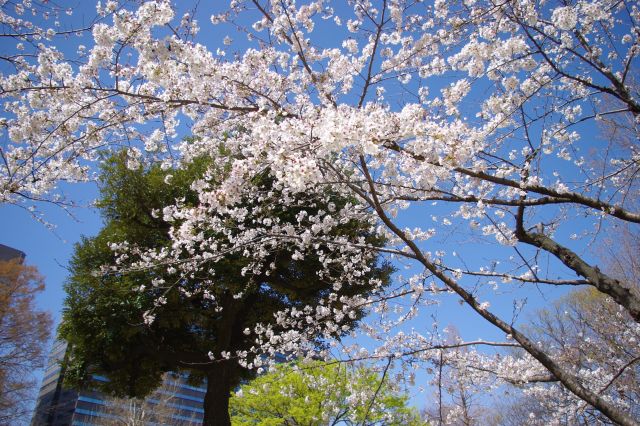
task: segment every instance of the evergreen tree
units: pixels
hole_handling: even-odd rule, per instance
[[[314,306],[331,294],[337,295],[335,306],[340,309],[342,296],[366,295],[387,282],[393,269],[372,253],[370,266],[357,285],[346,285],[337,290],[332,286],[343,272],[337,267],[327,271],[318,255],[295,256],[293,251],[285,248],[274,249],[269,258],[271,269],[257,274],[250,272],[251,253],[231,252],[222,259],[202,260],[196,250],[185,250],[183,257],[171,264],[160,260],[157,267],[135,269],[135,263],[124,269],[113,247],[126,242],[143,250],[155,249],[157,253],[171,249],[171,232],[178,232],[180,223],[164,221],[161,211],[178,200],[185,205],[194,205],[201,202],[192,187],[200,181],[214,186],[227,171],[223,158],[199,158],[177,170],[165,170],[159,166],[129,168],[126,154],[122,153],[105,162],[100,179],[100,198],[97,205],[104,218],[104,227],[95,237],[85,238],[77,245],[66,287],[67,295],[60,333],[71,345],[67,378],[74,385],[88,385],[92,374],[105,375],[110,381],[97,384],[102,390],[120,396],[140,397],[148,394],[160,384],[163,373],[170,371],[185,371],[196,382],[206,378],[205,425],[229,425],[228,408],[230,393],[243,379],[252,376],[252,370],[241,366],[233,356],[238,351],[252,351],[256,344],[251,331],[259,324],[279,330],[273,314],[294,307]],[[327,210],[329,203],[344,205],[348,200],[328,192],[322,197],[300,196],[299,208],[281,207],[267,199],[268,209],[246,202],[247,214],[267,215],[270,220],[295,221],[301,211]],[[350,220],[334,229],[338,234],[374,245],[383,244],[369,233],[367,224]],[[241,225],[230,220],[223,229],[201,229],[210,244],[226,244],[231,237],[233,228]],[[199,262],[197,273],[175,275],[175,262]],[[358,307],[357,314],[345,318],[337,336],[352,329],[365,311]],[[271,180],[267,173],[254,179],[255,186],[270,191]],[[118,265],[120,270],[104,269],[105,265]],[[317,335],[316,344],[323,345],[322,335]]]

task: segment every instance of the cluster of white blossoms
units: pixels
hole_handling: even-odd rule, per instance
[[[177,274],[190,274],[202,264],[234,252],[255,258],[244,272],[257,275],[270,269],[264,261],[275,247],[289,247],[296,260],[315,250],[326,268],[344,268],[344,279],[331,285],[342,289],[363,274],[370,259],[366,242],[335,238],[334,228],[352,219],[364,221],[388,242],[381,252],[416,275],[367,296],[336,301],[330,294],[320,304],[277,314],[280,335],[267,325],[248,332],[256,337],[256,353],[303,353],[310,338],[339,336],[343,320],[365,305],[375,315],[360,328],[377,345],[368,356],[400,360],[443,343],[429,327],[398,335],[398,328],[427,322],[435,304],[452,294],[516,345],[532,361],[510,363],[515,375],[528,364],[551,374],[569,393],[620,424],[635,424],[617,399],[599,391],[601,380],[588,381],[589,371],[573,371],[558,359],[558,353],[533,341],[519,327],[530,288],[587,285],[607,295],[636,321],[640,321],[640,299],[628,283],[612,278],[596,266],[583,238],[568,239],[569,234],[598,239],[597,231],[613,224],[640,224],[640,213],[633,208],[638,194],[640,103],[637,76],[640,47],[640,7],[633,1],[593,0],[562,2],[464,0],[415,1],[235,0],[227,8],[212,10],[207,30],[199,33],[193,15],[180,11],[185,5],[158,0],[129,8],[111,0],[99,8],[100,22],[92,26],[92,39],[78,59],[43,39],[33,58],[21,53],[21,37],[10,69],[0,78],[0,97],[5,112],[1,122],[0,201],[15,203],[55,197],[57,182],[88,179],[88,166],[99,148],[124,145],[131,151],[132,167],[153,158],[169,169],[224,148],[230,163],[224,181],[212,187],[206,179],[192,184],[201,199],[198,206],[169,205],[160,214],[172,225],[173,249],[151,253],[135,252],[135,242],[124,250],[120,269],[168,266]],[[286,206],[328,188],[353,201],[343,207],[287,223],[252,219],[261,215],[240,207],[245,199]],[[513,294],[514,310],[498,309],[493,292]],[[266,173],[273,181],[273,192],[255,189],[253,179]],[[227,233],[224,246],[213,243],[205,231],[213,229]],[[2,1],[4,26],[19,18]],[[231,354],[245,363],[253,363],[248,354]],[[619,365],[637,358],[635,349]],[[238,226],[224,232],[229,219]]]

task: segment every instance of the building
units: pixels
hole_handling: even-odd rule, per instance
[[[116,424],[118,419],[135,418],[149,425],[166,424],[188,426],[201,425],[204,413],[203,406],[206,387],[193,386],[187,383],[185,377],[174,374],[167,374],[162,386],[144,401],[118,400],[106,397],[100,393],[92,390],[77,391],[63,387],[64,373],[61,363],[66,355],[66,342],[56,340],[51,351],[38,397],[31,426],[84,426]],[[92,376],[95,381],[103,381],[108,379],[100,376]]]
[[[12,248],[2,244],[0,244],[0,261],[8,261],[18,259],[21,264],[25,257],[26,256],[24,252]]]

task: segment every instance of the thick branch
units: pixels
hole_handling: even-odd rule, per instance
[[[640,214],[631,212],[623,208],[597,199],[591,198],[575,192],[563,192],[541,185],[528,184],[523,185],[519,182],[509,179],[495,176],[485,172],[472,170],[462,167],[454,167],[453,171],[460,173],[467,176],[510,187],[551,197],[567,202],[571,202],[592,208],[606,213],[614,217],[629,222],[640,223]],[[424,156],[417,154],[405,149],[395,142],[391,141],[387,141],[384,146],[396,152],[404,153],[417,160],[424,161],[428,161]],[[441,167],[441,164],[431,163],[435,166]]]
[[[519,241],[533,245],[552,254],[556,257],[565,265],[587,280],[589,284],[595,287],[601,292],[610,296],[620,305],[624,307],[637,322],[640,322],[640,299],[632,290],[628,288],[620,281],[601,272],[597,266],[592,266],[588,264],[579,256],[569,249],[559,244],[544,234],[528,232],[519,224],[516,230],[516,236]]]
[[[372,207],[386,226],[401,239],[413,253],[418,261],[428,270],[456,293],[474,310],[487,321],[506,333],[511,335],[527,352],[545,367],[569,390],[581,399],[593,406],[613,421],[626,426],[634,426],[638,424],[633,418],[599,395],[583,386],[577,378],[565,370],[556,361],[516,328],[501,319],[483,307],[472,294],[466,290],[455,280],[446,274],[427,258],[419,247],[391,220],[382,207],[379,202],[374,182],[369,172],[365,159],[361,155],[360,165],[369,186],[370,198],[373,202]]]

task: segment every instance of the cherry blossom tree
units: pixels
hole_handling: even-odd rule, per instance
[[[275,0],[232,0],[228,6],[213,5],[205,23],[167,1],[156,0],[123,9],[115,0],[100,4],[90,43],[74,57],[44,39],[35,58],[26,58],[0,80],[5,111],[1,199],[12,202],[18,193],[31,197],[52,193],[58,181],[87,179],[86,166],[99,146],[128,145],[131,167],[151,157],[173,167],[224,146],[233,160],[226,181],[214,189],[204,184],[194,186],[201,196],[199,206],[167,205],[162,217],[174,224],[172,249],[159,253],[136,252],[135,242],[119,247],[121,272],[164,263],[187,275],[195,264],[171,262],[189,252],[207,251],[210,259],[249,249],[255,260],[246,273],[267,273],[267,253],[279,244],[299,248],[299,254],[327,240],[348,252],[355,244],[332,237],[337,218],[365,217],[389,243],[383,253],[410,268],[384,296],[347,302],[369,307],[379,321],[361,329],[376,344],[372,349],[346,348],[343,356],[428,363],[449,345],[427,318],[433,305],[454,297],[505,336],[505,341],[460,341],[453,346],[513,346],[526,353],[526,357],[493,357],[481,351],[463,352],[513,381],[550,377],[566,391],[618,424],[638,424],[616,400],[599,394],[601,383],[617,379],[600,370],[600,378],[565,366],[556,354],[518,326],[529,293],[586,286],[603,295],[637,323],[640,319],[640,297],[627,282],[603,272],[589,249],[609,226],[638,226],[640,214],[630,201],[637,197],[639,94],[631,79],[638,69],[640,11],[636,2],[621,0],[538,1],[446,0],[351,0],[346,2]],[[328,187],[355,200],[350,206],[306,217],[297,227],[266,222],[240,230],[231,247],[209,246],[201,230],[229,214],[240,222],[246,216],[239,206],[241,199],[266,197],[250,181],[265,171],[273,178],[283,206],[302,193]],[[256,346],[252,354],[233,354],[243,362],[255,355],[283,350],[300,353],[305,344],[303,332],[274,338],[272,329],[255,328]],[[282,313],[277,320],[289,330],[301,329],[335,315],[334,327],[345,313],[333,308],[330,296],[322,305]],[[595,128],[604,119],[628,123],[629,143],[621,144],[602,138]],[[360,258],[345,256],[347,272],[357,271]],[[193,138],[180,140],[185,125]],[[422,324],[408,332],[403,323]],[[28,168],[42,154],[46,160]]]
[[[533,361],[520,350],[514,348],[510,352],[492,357],[473,348],[460,353],[460,349],[443,350],[439,362],[435,364],[436,372],[433,381],[439,391],[431,401],[428,418],[439,424],[531,424],[536,425],[559,424],[614,424],[600,412],[568,390],[553,376],[541,369],[523,375],[524,366]],[[639,403],[637,342],[640,338],[640,326],[619,306],[593,289],[582,289],[568,294],[537,313],[535,319],[524,328],[564,369],[584,378],[589,377],[588,383],[598,390],[599,394],[621,407],[634,418],[638,417]],[[486,398],[474,407],[474,396],[490,395],[494,398]]]
[[[457,352],[468,352],[468,347],[456,347],[456,343],[462,341],[454,326],[448,326],[447,331],[448,342],[451,348],[441,350],[438,358],[434,360],[434,372],[432,380],[435,389],[433,397],[427,402],[433,402],[425,408],[423,416],[432,424],[439,425],[447,424],[467,426],[485,424],[490,424],[484,412],[482,405],[476,401],[482,397],[486,387],[486,380],[482,381],[479,387],[475,382],[475,377],[467,372],[469,367],[476,367],[462,365],[457,361],[462,358],[467,359],[469,358]],[[452,365],[448,365],[449,360],[455,360]],[[489,380],[493,378],[490,374],[486,376]]]
[[[636,418],[640,416],[640,399],[638,355],[636,349],[640,336],[640,326],[622,307],[592,288],[583,288],[569,293],[538,313],[529,328],[537,340],[558,352],[558,359],[569,368],[579,369],[582,373],[591,375],[593,381],[601,380],[600,393],[614,400]],[[503,420],[512,419],[510,424],[523,424],[522,419],[531,416],[530,423],[541,424],[557,423],[610,424],[609,420],[602,417],[601,413],[577,399],[552,380],[547,380],[543,383],[520,384],[517,388],[509,387],[512,397],[498,405],[497,410],[503,414]],[[640,240],[638,235],[631,233],[627,227],[609,232],[609,238],[615,239],[615,245],[610,240],[603,249],[601,257],[606,271],[632,284],[636,291],[640,286],[640,270],[637,259]]]
[[[599,412],[569,392],[551,376],[543,373],[524,379],[516,374],[505,375],[506,370],[491,365],[481,354],[455,354],[462,349],[442,350],[441,357],[435,363],[436,374],[433,380],[437,393],[428,410],[429,418],[440,424],[470,424],[469,420],[478,424],[518,425],[525,424],[614,424]],[[599,393],[615,401],[634,417],[638,418],[640,406],[637,343],[640,339],[640,326],[622,307],[592,288],[583,288],[570,292],[537,312],[525,327],[529,335],[546,347],[565,368],[577,371],[583,376],[590,376],[592,384],[600,380]],[[640,283],[637,256],[640,239],[626,228],[609,231],[601,251],[602,264],[607,272],[628,282],[637,290]],[[471,417],[468,413],[472,396],[488,394],[494,397],[484,399]],[[450,343],[460,342],[460,338],[452,327],[447,327]],[[518,358],[523,352],[513,349],[509,355]]]
[[[60,193],[52,191],[61,181],[79,181],[87,178],[87,169],[77,163],[79,157],[89,152],[81,145],[70,146],[54,142],[49,143],[43,133],[39,139],[32,133],[17,134],[9,130],[11,120],[21,120],[21,116],[29,113],[24,109],[20,114],[15,108],[19,105],[11,103],[4,105],[6,112],[0,119],[0,128],[5,139],[0,146],[0,202],[21,205],[34,201],[51,201],[63,206],[67,204]],[[87,22],[83,25],[67,23],[65,19],[73,14],[72,8],[45,1],[0,1],[0,41],[3,47],[0,57],[0,68],[3,72],[3,79],[15,72],[15,77],[28,79],[29,70],[33,70],[39,56],[48,50],[46,43],[59,42],[70,37],[74,37],[90,30],[95,21]],[[4,80],[0,91],[4,97],[12,94],[12,89]],[[41,115],[39,119],[42,126],[51,128],[54,124]],[[14,49],[7,48],[13,44]]]

